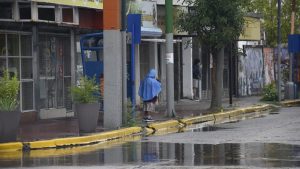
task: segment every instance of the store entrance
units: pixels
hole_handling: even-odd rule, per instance
[[[71,103],[70,91],[69,90],[71,82],[71,74],[70,39],[67,37],[62,36],[44,35],[40,35],[39,40],[39,64],[40,86],[40,100],[41,118],[51,118],[62,117],[66,116],[67,110],[72,108]]]

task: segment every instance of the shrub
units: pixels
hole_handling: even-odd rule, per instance
[[[126,120],[126,124],[123,126],[128,127],[133,127],[137,125],[135,117],[133,115],[133,106],[129,98],[127,101],[127,105]]]
[[[99,90],[100,90],[95,80],[95,76],[94,78],[89,78],[85,76],[80,79],[80,84],[77,86],[72,86],[71,89],[71,93],[75,103],[94,103],[98,101],[99,99],[100,94]]]
[[[20,84],[18,80],[16,75],[11,77],[10,76],[9,72],[6,70],[3,72],[3,76],[4,77],[0,78],[0,111],[13,111],[17,109],[19,103],[18,100],[18,96],[19,92]]]
[[[277,95],[276,87],[275,83],[273,83],[266,85],[263,89],[263,96],[261,100],[264,101],[276,101],[278,96]]]

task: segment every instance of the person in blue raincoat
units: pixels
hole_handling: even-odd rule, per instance
[[[144,120],[147,121],[153,120],[151,116],[150,117],[150,112],[155,112],[155,104],[157,100],[158,95],[161,91],[161,84],[156,78],[156,71],[155,69],[151,69],[147,75],[143,80],[140,85],[139,90],[139,96],[142,98],[143,102]]]

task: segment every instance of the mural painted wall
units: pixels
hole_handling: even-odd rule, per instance
[[[286,48],[281,48],[281,79],[284,85],[288,80],[289,76],[289,56],[288,49]],[[274,61],[275,65],[276,65],[274,69],[275,69],[275,80],[276,80],[278,76],[277,73],[277,63],[278,59],[277,61],[278,55],[278,48],[273,48],[274,52],[274,56],[275,60]]]
[[[245,55],[243,55],[239,56],[238,61],[238,79],[239,95],[242,96],[248,96],[260,94],[262,90],[264,82],[263,72],[264,66],[263,51],[261,47],[244,47]]]
[[[274,52],[273,48],[265,48],[263,49],[264,59],[264,74],[265,84],[269,84],[275,81],[275,74],[274,69],[275,65],[274,60]]]

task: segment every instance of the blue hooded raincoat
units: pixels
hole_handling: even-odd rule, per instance
[[[151,100],[160,93],[161,89],[161,83],[155,79],[156,75],[156,70],[153,69],[152,68],[146,77],[141,83],[139,89],[139,95],[142,99],[144,101],[149,101]]]

